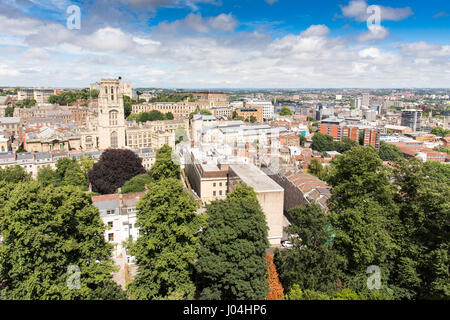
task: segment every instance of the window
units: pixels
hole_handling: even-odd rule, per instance
[[[216,196],[216,191],[213,191],[213,196]]]
[[[108,241],[114,241],[114,233],[109,233],[108,236]]]
[[[219,193],[219,195],[222,195],[222,190],[220,190]]]
[[[222,186],[222,182],[221,183],[220,181],[219,186]]]
[[[113,223],[114,222],[110,221],[106,224],[108,224],[108,227],[113,228]]]
[[[118,111],[114,111],[114,110],[109,112],[109,125],[112,126],[116,126],[118,123]]]
[[[114,131],[113,133],[112,131],[111,135],[110,140],[111,138],[110,144],[111,148],[118,148],[118,136],[117,132]]]
[[[115,210],[113,209],[111,210],[107,210],[107,214],[114,214],[115,212]]]
[[[213,183],[213,187],[216,187],[216,183]]]

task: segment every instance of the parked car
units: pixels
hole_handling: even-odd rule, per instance
[[[287,248],[291,248],[295,245],[291,242],[289,241],[282,241],[281,244],[283,247]]]

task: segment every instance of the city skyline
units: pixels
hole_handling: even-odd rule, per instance
[[[385,89],[414,88],[447,88],[450,83],[449,4],[442,1],[432,1],[424,4],[419,1],[323,1],[320,5],[287,0],[227,1],[198,0],[186,1],[170,1],[120,0],[107,5],[105,1],[19,1],[5,0],[0,5],[0,45],[0,86],[18,86],[87,87],[93,79],[122,77],[137,87],[207,89],[258,89],[381,88]],[[69,29],[67,8],[72,5],[78,6],[81,12],[80,29]],[[378,6],[381,18],[380,25],[369,29],[367,9],[372,5]]]

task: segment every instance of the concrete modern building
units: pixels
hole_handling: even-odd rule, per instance
[[[410,109],[402,110],[401,123],[402,126],[406,126],[412,128],[413,132],[422,130],[421,129],[421,121],[422,111],[420,110]]]
[[[269,229],[269,233],[268,238],[271,245],[279,245],[283,237],[283,227],[284,217],[283,213],[284,207],[284,189],[254,165],[250,164],[236,164],[234,165],[230,165],[229,182],[230,182],[229,191],[233,191],[236,185],[243,182],[253,188],[257,195],[258,200],[265,215]]]
[[[280,186],[254,165],[243,161],[229,161],[212,157],[208,159],[199,157],[201,155],[194,150],[187,156],[191,157],[185,166],[185,170],[188,180],[188,184],[197,197],[205,204],[218,199],[225,199],[227,194],[235,189],[236,185],[243,182],[252,187],[255,191],[260,204],[265,214],[269,228],[269,240],[272,245],[279,245],[283,235],[283,225],[284,221],[283,212],[283,206],[284,190]]]
[[[258,106],[263,107],[263,119],[266,120],[272,120],[274,117],[274,107],[271,101],[269,100],[248,100],[247,103],[252,106]]]

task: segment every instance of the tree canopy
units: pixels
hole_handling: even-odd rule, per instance
[[[395,145],[387,143],[383,141],[380,144],[379,157],[384,161],[390,161],[392,162],[397,161],[403,158],[403,154],[399,148]]]
[[[277,262],[280,273],[280,278],[286,291],[291,290],[295,284],[299,285],[310,290],[319,291],[331,294],[337,290],[342,276],[341,272],[342,266],[345,262],[336,250],[331,245],[333,241],[333,233],[330,229],[331,223],[318,204],[313,203],[303,207],[295,207],[289,211],[290,216],[293,217],[293,223],[285,230],[291,237],[291,242],[295,245],[291,249],[282,251],[281,256]]]
[[[155,162],[151,169],[151,176],[154,181],[159,180],[165,178],[175,178],[180,179],[180,166],[174,161],[176,156],[173,152],[171,147],[167,145],[163,145],[157,152]]]
[[[282,107],[282,109],[281,109],[279,114],[282,116],[290,116],[292,115],[292,111],[287,107]]]
[[[124,297],[119,287],[113,283],[110,274],[114,269],[111,254],[112,247],[104,239],[105,226],[100,218],[98,209],[92,206],[90,198],[78,188],[69,186],[63,187],[51,186],[44,188],[37,182],[22,182],[5,186],[0,191],[0,204],[2,208],[0,215],[0,229],[4,240],[0,245],[0,293],[2,299],[98,299],[104,296],[104,289],[117,293],[113,297]],[[78,282],[74,270],[79,270]]]
[[[149,190],[138,203],[137,224],[140,229],[140,235],[136,242],[130,246],[130,251],[136,258],[138,266],[138,274],[128,288],[133,299],[193,299],[195,291],[195,285],[193,281],[194,264],[197,257],[198,243],[198,232],[202,224],[202,217],[196,213],[198,205],[194,199],[183,187],[182,182],[172,177],[154,182],[149,186]]]
[[[215,201],[207,206],[208,222],[207,227],[202,231],[197,268],[197,281],[200,299],[213,300],[248,300],[263,299],[268,296],[269,288],[267,278],[267,269],[268,265],[265,259],[266,251],[268,245],[268,229],[266,219],[253,189],[245,184],[241,184],[223,200]]]
[[[126,182],[125,183],[121,188],[121,192],[124,193],[128,193],[141,192],[145,191],[145,186],[149,186],[152,181],[151,176],[147,173],[143,173],[145,174],[140,174],[136,176],[135,176]]]
[[[92,169],[88,172],[89,181],[92,185],[93,191],[103,194],[109,194],[113,193],[127,181],[135,176],[146,172],[142,164],[142,159],[137,156],[132,150],[112,149],[107,149],[102,154],[98,162],[93,165]]]

